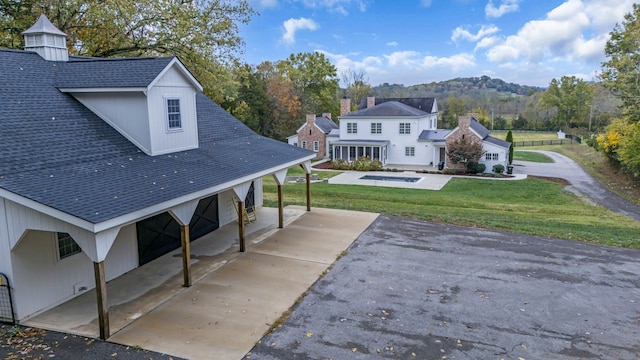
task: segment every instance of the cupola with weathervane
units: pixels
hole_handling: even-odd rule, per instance
[[[24,36],[25,50],[34,51],[47,61],[68,61],[68,50],[66,46],[66,41],[67,35],[52,24],[46,16],[42,14],[34,25],[22,33]]]

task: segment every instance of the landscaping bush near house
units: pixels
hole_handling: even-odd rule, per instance
[[[381,171],[383,167],[383,165],[381,161],[376,159],[371,162],[370,169],[372,171]]]
[[[486,169],[486,165],[482,163],[478,163],[476,167],[476,173],[484,173]]]
[[[478,172],[477,169],[478,163],[476,162],[468,162],[466,165],[466,170],[468,173],[475,174]]]
[[[493,165],[493,171],[498,174],[500,174],[504,172],[504,166],[501,164],[497,164]]]
[[[351,165],[347,160],[343,159],[334,159],[332,163],[332,169],[337,170],[349,170],[351,169]]]

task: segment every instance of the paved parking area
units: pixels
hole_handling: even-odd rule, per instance
[[[578,242],[436,224],[381,215],[358,239],[327,275],[316,283],[302,302],[297,305],[284,325],[264,338],[246,355],[245,359],[358,359],[383,358],[406,359],[640,359],[640,251],[590,245]]]

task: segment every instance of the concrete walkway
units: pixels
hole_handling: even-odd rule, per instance
[[[138,319],[111,337],[110,341],[191,359],[241,359],[268,330],[331,265],[342,252],[377,218],[378,214],[326,209],[311,209],[283,229],[248,244],[247,252],[239,254],[215,271],[205,276],[195,284]]]

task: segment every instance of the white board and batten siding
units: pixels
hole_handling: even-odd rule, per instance
[[[174,67],[170,67],[147,93],[148,100],[149,122],[151,145],[151,155],[158,155],[198,148],[198,141],[196,99],[197,91],[189,81]],[[180,99],[181,121],[182,125],[181,129],[173,130],[168,128],[167,105],[167,99]]]
[[[56,232],[32,229],[65,229],[71,225],[3,198],[0,209],[5,212],[0,221],[2,238],[2,270],[5,264],[10,264],[12,270],[8,274],[12,285],[14,298],[21,300],[14,303],[17,320],[23,320],[60,304],[82,293],[95,287],[92,261],[83,251],[60,260],[58,250]],[[137,267],[138,260],[135,224],[121,228],[105,260],[105,274],[107,282]],[[10,239],[19,238],[12,251]],[[9,256],[9,260],[4,261],[5,256]],[[22,231],[26,228],[32,230]]]

